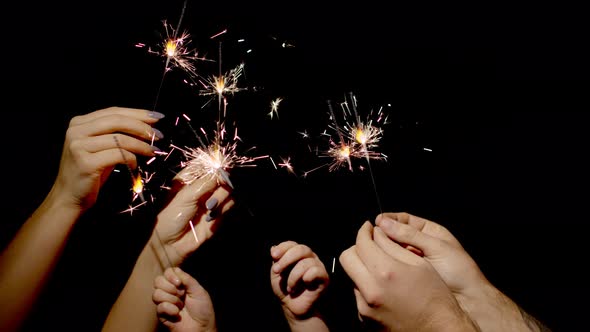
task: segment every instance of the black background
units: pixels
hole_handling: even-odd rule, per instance
[[[257,168],[236,168],[232,174],[238,205],[227,218],[219,233],[190,259],[185,268],[202,282],[213,297],[220,329],[274,331],[285,327],[269,286],[270,246],[289,239],[308,244],[318,253],[330,271],[333,258],[353,244],[358,227],[379,212],[374,189],[379,196],[383,211],[405,211],[440,222],[453,232],[496,286],[555,331],[576,330],[583,320],[583,305],[589,287],[585,282],[588,181],[587,51],[580,9],[534,4],[496,6],[418,2],[407,3],[263,2],[188,2],[183,25],[193,36],[193,44],[211,58],[217,58],[217,43],[208,37],[226,28],[229,32],[221,37],[224,68],[245,62],[244,84],[251,88],[229,98],[229,108],[245,146],[257,146],[256,153],[272,155],[275,161],[290,156],[298,174],[321,164],[297,132],[306,130],[315,135],[326,126],[327,100],[341,102],[348,91],[356,94],[362,112],[384,106],[390,120],[379,149],[390,158],[371,164],[377,185],[373,187],[368,171],[316,171],[304,179],[261,160]],[[65,131],[71,117],[114,105],[152,109],[162,75],[163,60],[133,46],[138,42],[158,43],[163,18],[176,25],[183,1],[30,2],[3,8],[3,56],[4,208],[1,236],[4,246],[43,199],[55,178]],[[132,216],[118,213],[129,204],[129,179],[124,167],[106,183],[96,207],[79,222],[53,277],[24,329],[28,330],[97,331],[116,298],[150,232],[155,209],[142,209]],[[158,124],[169,142],[191,144],[191,131],[173,124],[181,113],[191,114],[194,122],[211,123],[211,109],[199,109],[205,100],[183,82],[183,72],[173,70],[165,78],[156,109],[168,116]],[[353,294],[345,275],[337,263],[326,303],[333,330],[347,331],[357,328]],[[278,120],[267,118],[271,98],[283,97]],[[173,176],[172,166],[159,162],[159,182]],[[295,44],[295,48],[281,48],[282,40]],[[203,64],[203,70],[215,72],[215,65]]]

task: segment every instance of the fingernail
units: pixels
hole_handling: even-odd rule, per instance
[[[148,116],[155,119],[161,119],[165,117],[166,116],[162,113],[153,111],[148,113]]]
[[[291,289],[292,290],[290,286],[286,286],[288,287],[286,289],[288,293],[291,293]]]
[[[212,210],[216,207],[218,203],[218,199],[214,197],[210,197],[206,202],[206,206],[208,210]]]
[[[153,132],[157,138],[161,139],[165,137],[164,136],[163,133],[159,130],[155,128],[152,128]]]
[[[157,147],[152,145],[151,148],[153,152],[159,152],[163,151],[161,149]]]
[[[388,228],[392,227],[395,221],[389,218],[384,218],[380,219],[379,227],[384,228]]]

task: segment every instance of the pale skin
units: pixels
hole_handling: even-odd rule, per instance
[[[340,257],[340,263],[355,285],[354,292],[360,319],[377,323],[383,330],[403,332],[408,331],[439,331],[478,331],[476,326],[462,309],[450,290],[431,264],[423,258],[407,250],[387,237],[380,227],[374,227],[367,220],[358,232],[355,245],[343,252]]]
[[[50,191],[44,200],[19,230],[0,257],[0,293],[6,305],[0,306],[0,331],[16,331],[21,326],[44,287],[62,253],[67,240],[75,224],[83,213],[93,206],[97,199],[101,187],[117,164],[127,163],[133,170],[137,165],[136,154],[150,157],[155,155],[156,148],[150,144],[152,139],[156,142],[162,137],[160,132],[152,127],[164,114],[140,109],[112,107],[72,118],[66,133],[57,177]],[[119,142],[121,149],[116,146],[115,135]]]
[[[273,262],[270,272],[270,279],[273,292],[281,302],[282,309],[292,332],[304,331],[317,332],[329,331],[329,330],[317,307],[317,303],[329,284],[329,276],[323,263],[319,258],[308,246],[291,241],[285,241],[271,248],[270,252]]]
[[[156,304],[156,310],[160,322],[172,332],[216,332],[217,330],[215,319],[214,307],[210,296],[206,290],[199,284],[197,280],[179,268],[167,268],[163,275],[157,277],[154,282],[154,291],[152,297],[153,302]]]
[[[178,266],[205,242],[213,236],[223,216],[234,204],[230,187],[222,183],[218,177],[211,176],[186,184],[178,184],[179,189],[165,208],[158,214],[156,226],[148,242],[140,254],[125,286],[111,309],[103,327],[102,331],[154,331],[159,323],[155,305],[152,300],[153,289],[153,281],[168,268]],[[182,178],[180,173],[176,178]],[[215,213],[210,214],[214,209]]]
[[[474,261],[448,229],[443,226],[429,220],[406,213],[383,213],[376,218],[376,223],[388,237],[398,243],[409,245],[412,251],[422,256],[431,264],[451,290],[462,308],[478,325],[483,332],[501,331],[550,331],[547,327],[525,312],[513,301],[490,283]]]

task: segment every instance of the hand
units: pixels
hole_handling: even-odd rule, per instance
[[[163,114],[140,109],[111,107],[84,115],[74,117],[70,122],[66,135],[57,178],[51,191],[53,196],[59,199],[63,199],[67,204],[83,212],[95,203],[100,188],[116,165],[126,163],[134,170],[138,164],[135,154],[147,156],[153,156],[158,149],[143,141],[159,140],[163,135],[151,126],[164,116]],[[118,140],[121,150],[117,145]]]
[[[459,242],[445,227],[429,220],[406,213],[387,213],[377,216],[376,223],[389,238],[412,249],[412,251],[421,255],[431,264],[451,290],[462,308],[478,325],[482,331],[503,331],[514,330],[527,331],[531,329],[535,332],[535,326],[540,329],[547,329],[542,324],[522,310],[518,305],[492,285],[485,277],[475,262],[464,249]]]
[[[219,178],[212,176],[207,176],[185,185],[176,179],[173,191],[173,197],[167,205],[158,215],[154,235],[155,239],[151,242],[158,248],[166,250],[165,254],[172,262],[166,262],[176,266],[183,261],[202,244],[213,236],[218,227],[224,214],[234,206],[235,202],[231,196],[231,189],[227,184],[220,182]],[[181,178],[183,171],[176,178]]]
[[[271,285],[274,293],[280,299],[285,313],[290,323],[294,320],[307,318],[315,314],[314,310],[314,306],[328,285],[329,281],[329,277],[324,265],[315,253],[307,246],[291,241],[285,241],[271,248],[271,255],[274,263],[271,268],[270,275]]]
[[[198,281],[179,268],[168,268],[163,275],[156,278],[154,282],[154,292],[152,298],[157,307],[157,312],[160,322],[171,331],[180,332],[189,332],[216,331],[215,313],[211,299],[208,293],[198,282]]]
[[[392,240],[378,227],[373,227],[368,221],[358,231],[356,244],[342,253],[340,257],[341,265],[355,284],[354,290],[359,314],[363,320],[368,319],[394,331],[442,331],[452,326],[458,331],[476,331],[475,327],[462,310],[449,289],[436,271],[428,261],[403,248]]]
[[[475,262],[467,253],[457,239],[443,226],[423,218],[404,213],[383,213],[376,218],[376,224],[393,240],[403,245],[410,245],[413,251],[424,257],[436,270],[451,290],[462,300],[461,295],[475,287],[479,287],[487,280]]]

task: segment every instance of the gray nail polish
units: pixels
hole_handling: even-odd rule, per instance
[[[210,210],[214,209],[217,205],[218,203],[218,199],[214,197],[212,197],[207,200],[205,206],[206,204],[207,209]]]
[[[153,146],[152,144],[151,148],[153,152],[161,152],[162,150],[156,146]]]
[[[149,116],[152,118],[157,119],[161,119],[165,117],[166,116],[162,113],[153,111],[151,112],[149,112],[148,115]]]
[[[153,131],[156,137],[160,139],[164,138],[164,137],[163,133],[159,130],[155,128],[152,128]]]

